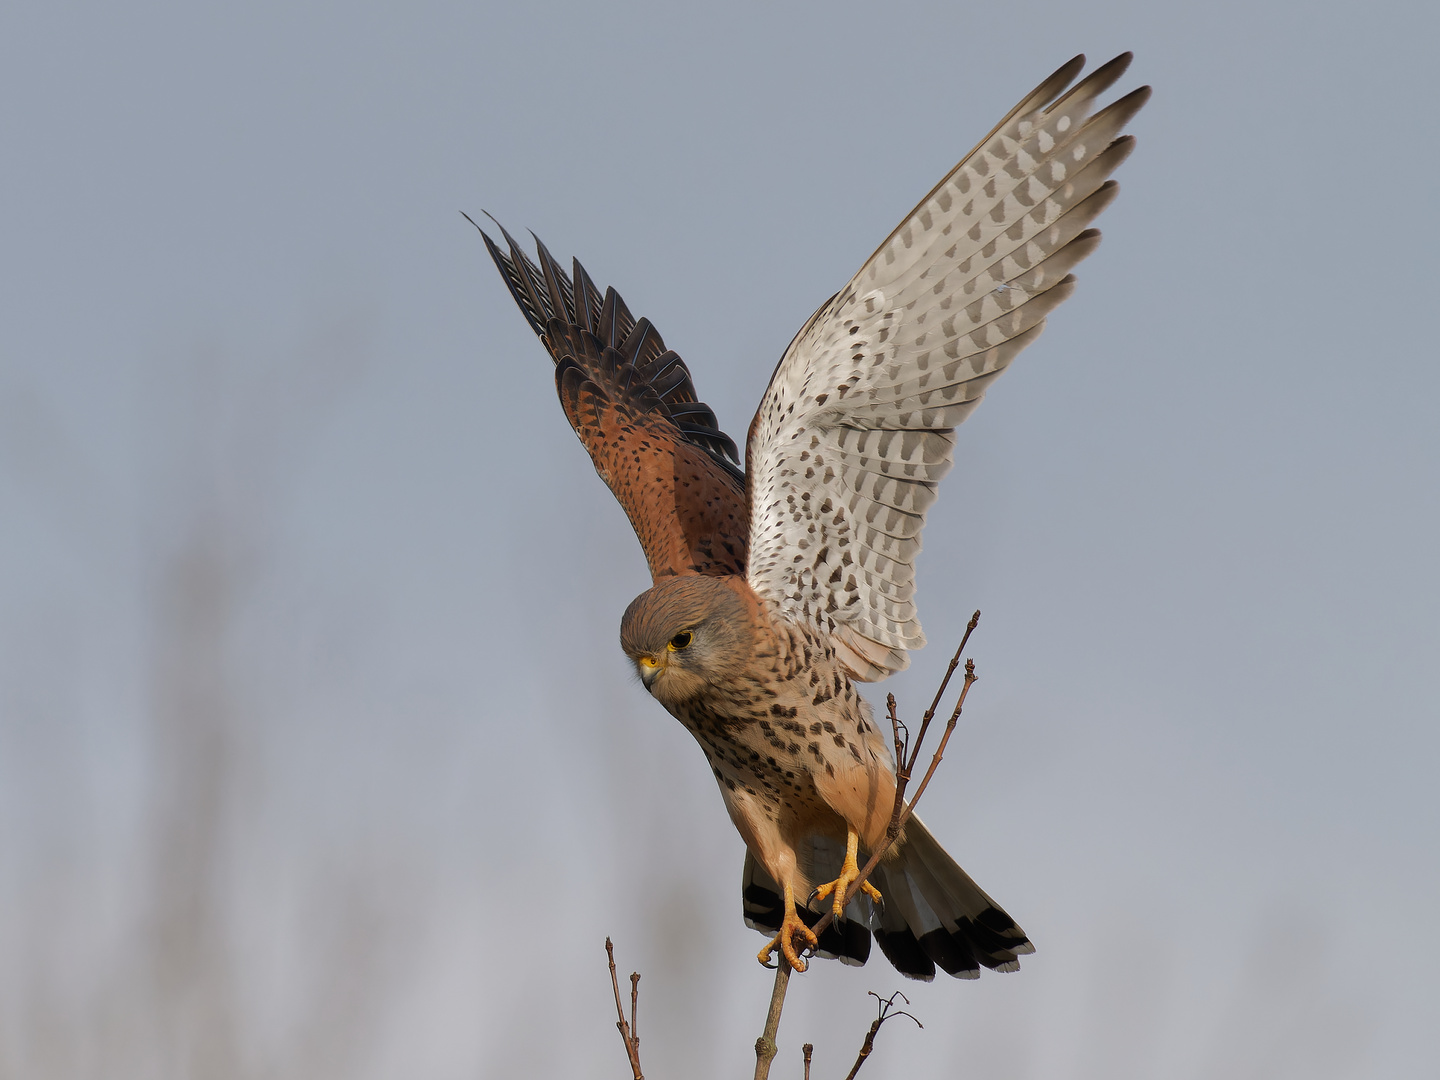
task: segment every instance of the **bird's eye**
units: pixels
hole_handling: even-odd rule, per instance
[[[682,631],[671,639],[668,644],[668,648],[672,651],[679,651],[685,649],[692,643],[693,635],[691,631]]]

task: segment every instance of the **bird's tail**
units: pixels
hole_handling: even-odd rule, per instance
[[[871,927],[883,953],[902,974],[925,980],[932,978],[937,966],[956,978],[978,978],[981,966],[1002,972],[1019,970],[1018,957],[1035,952],[1024,932],[943,849],[916,815],[906,824],[904,841],[895,860],[883,860],[871,878],[884,897],[878,911],[872,906]]]
[[[871,933],[894,967],[908,977],[932,980],[937,966],[956,978],[978,978],[981,966],[1000,971],[1018,970],[1018,958],[1035,950],[1018,925],[955,863],[916,816],[911,815],[898,854],[881,862],[870,878],[884,898],[878,906],[861,895],[846,906],[845,917],[821,935],[818,955],[854,965],[864,964],[869,955]],[[744,876],[743,904],[746,924],[770,934],[778,932],[783,911],[779,887],[747,851]],[[844,846],[828,851],[835,845],[816,838],[813,865],[818,873],[833,860],[832,878],[838,874]],[[820,914],[802,909],[800,916],[813,924]]]

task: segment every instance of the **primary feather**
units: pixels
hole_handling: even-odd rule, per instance
[[[834,637],[856,678],[877,680],[908,665],[908,652],[925,644],[913,599],[914,567],[925,517],[953,460],[954,429],[978,403],[987,386],[1043,328],[1045,317],[1074,289],[1070,269],[1096,247],[1099,233],[1087,228],[1118,190],[1108,176],[1129,153],[1134,140],[1117,134],[1149,96],[1145,87],[1092,114],[1096,98],[1122,74],[1131,59],[1126,53],[1060,95],[1084,64],[1078,57],[1040,85],[908,215],[844,288],[813,315],[782,356],[750,429],[747,450],[750,526],[748,580],[759,596],[776,601],[785,615],[823,628]]]

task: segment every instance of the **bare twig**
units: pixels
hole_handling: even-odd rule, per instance
[[[887,693],[887,715],[891,723],[895,750],[895,759],[899,764],[905,761],[909,738],[908,728],[899,718],[897,714],[897,703],[893,693]]]
[[[805,1043],[802,1047],[803,1060],[804,1066],[803,1080],[810,1080],[811,1066],[813,1051],[813,1044],[809,1043]]]
[[[638,985],[640,978],[639,972],[632,972],[631,977],[631,1011],[630,1030],[631,1040],[638,1056],[639,1041],[637,1015],[638,1009]]]
[[[907,780],[913,766],[930,723],[948,685],[950,680],[959,664],[960,658],[971,635],[978,625],[980,611],[976,610],[971,617],[961,641],[948,665],[946,673],[929,707],[923,715],[920,730],[916,740],[914,750],[908,761],[897,760],[897,769],[903,765]]]
[[[908,998],[898,991],[887,999],[870,990],[871,996],[876,996],[878,1004],[877,1017],[871,1025],[861,1047],[856,1060],[845,1080],[853,1080],[873,1050],[875,1037],[881,1027],[887,1020],[897,1016],[906,1016],[916,1023],[918,1027],[923,1029],[923,1025],[918,1019],[908,1012],[894,1008],[895,998],[899,997],[909,1004]]]
[[[934,774],[942,758],[949,739],[955,728],[969,690],[978,677],[975,673],[973,660],[967,660],[963,687],[931,763],[905,813],[901,824],[911,816],[915,804],[920,798]]]
[[[638,1001],[638,984],[640,977],[638,973],[631,973],[631,1021],[627,1022],[624,1013],[619,986],[612,941],[608,936],[605,943],[617,1011],[617,1027],[624,1043],[632,1070],[633,1080],[644,1080],[639,1057],[639,1039],[634,1027]]]
[[[782,955],[776,966],[776,972],[769,1009],[764,1031],[756,1041],[755,1047],[756,1057],[755,1080],[764,1080],[768,1078],[770,1066],[778,1050],[775,1038],[777,1033],[791,970],[789,963]]]

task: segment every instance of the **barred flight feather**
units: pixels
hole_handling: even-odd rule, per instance
[[[925,516],[953,459],[954,429],[975,407],[990,383],[1043,329],[1046,318],[1075,288],[1071,270],[1098,246],[1099,232],[1089,227],[1118,190],[1109,176],[1131,151],[1134,139],[1119,133],[1149,97],[1144,87],[1095,112],[1096,99],[1123,74],[1131,57],[1125,53],[1065,90],[1084,66],[1081,56],[1061,68],[1015,108],[898,226],[849,283],[817,311],[785,351],[749,431],[747,448],[750,530],[748,580],[755,592],[789,616],[830,633],[855,677],[874,681],[908,665],[908,653],[925,642],[913,603],[914,567]]]
[[[557,318],[562,326],[574,326],[595,336],[601,346],[615,349],[634,367],[636,376],[654,389],[658,400],[657,413],[669,421],[686,440],[703,449],[736,479],[744,478],[735,442],[721,430],[712,410],[697,398],[690,372],[679,355],[665,347],[662,337],[647,318],[635,319],[613,287],[601,294],[578,260],[573,260],[573,275],[567,275],[537,237],[538,267],[497,221],[509,251],[503,250],[477,225],[486,247],[525,317],[558,364],[562,358],[561,345],[549,339],[548,326]]]
[[[508,253],[481,230],[486,246],[523,313],[554,359],[557,390],[568,419],[601,475],[627,513],[655,579],[678,574],[743,574],[747,512],[735,445],[719,427],[712,410],[697,398],[686,364],[665,343],[647,318],[635,319],[613,287],[602,295],[577,260],[568,276],[537,239],[538,266],[502,228]]]

